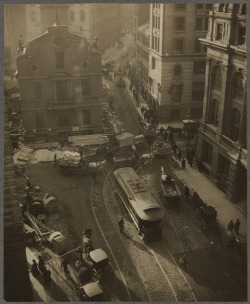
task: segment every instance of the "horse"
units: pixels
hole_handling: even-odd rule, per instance
[[[108,161],[104,160],[102,161],[96,162],[92,162],[88,164],[88,169],[93,170],[99,170],[108,163],[106,162]]]
[[[156,154],[158,154],[158,151],[156,150],[154,151],[153,151],[150,153],[141,155],[139,158],[139,161],[142,163],[148,163],[153,162]]]

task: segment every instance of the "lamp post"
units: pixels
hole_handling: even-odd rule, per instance
[[[189,148],[189,138],[190,124],[190,111],[187,111],[186,116],[185,114],[185,118],[187,118],[189,120],[187,130],[187,145]]]

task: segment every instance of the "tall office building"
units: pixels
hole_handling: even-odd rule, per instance
[[[204,91],[205,69],[205,58],[206,48],[200,44],[199,38],[205,38],[208,30],[208,10],[212,8],[212,4],[164,4],[156,3],[150,5],[150,36],[149,65],[149,102],[153,108],[157,111],[161,122],[178,121],[186,118],[197,119],[201,118]]]

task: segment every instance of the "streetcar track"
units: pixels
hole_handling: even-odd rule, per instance
[[[169,278],[169,274],[168,276],[163,267],[156,255],[156,252],[152,249],[148,247],[144,242],[143,244],[144,246],[147,251],[152,254],[161,271],[167,282],[168,286],[169,286],[176,301],[177,302],[178,302],[178,298],[174,288],[170,279]],[[187,301],[187,299],[189,296],[190,291],[191,291],[192,295],[192,296],[195,300],[196,303],[197,301],[193,292],[190,287],[190,286],[185,277],[183,273],[176,262],[174,258],[169,251],[165,245],[163,244],[168,254],[171,258],[172,261],[174,262],[175,266],[181,274],[183,278],[185,281],[185,286],[189,286],[187,287],[190,289],[188,292],[188,296],[187,298],[186,296],[180,301]],[[109,176],[112,171],[112,168],[108,174],[107,176],[105,172],[104,173],[106,176],[105,181],[107,180],[108,185],[112,193],[113,198],[116,200],[113,193],[112,188],[110,185],[110,182],[108,180]],[[141,166],[142,168],[144,164],[142,164],[138,169],[137,171],[141,169]],[[149,294],[148,293],[149,297],[149,298],[151,302],[151,298]],[[171,263],[169,260],[169,265],[171,265]],[[125,247],[127,246],[124,243]],[[110,215],[111,221],[112,219]],[[147,294],[148,292],[146,288]],[[188,300],[189,302],[190,300],[190,299]],[[112,185],[112,181],[111,184]]]
[[[90,198],[92,211],[95,218],[97,224],[104,240],[106,244],[109,249],[112,256],[114,260],[118,270],[124,283],[124,285],[125,287],[130,300],[131,302],[132,300],[132,298],[127,286],[126,281],[116,259],[114,254],[113,253],[112,249],[109,244],[108,240],[106,239],[105,235],[102,230],[100,224],[96,215],[96,213],[94,207],[93,208],[92,193],[93,189],[94,181],[92,181],[90,192]]]

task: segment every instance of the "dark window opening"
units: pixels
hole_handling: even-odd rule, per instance
[[[152,69],[155,69],[156,65],[156,60],[153,56],[152,58]]]
[[[234,108],[232,111],[231,117],[231,121],[230,136],[231,139],[236,142],[238,139],[239,132],[240,126],[240,120],[241,116],[240,111]]]
[[[178,10],[182,10],[186,9],[186,4],[175,4],[175,8]]]
[[[222,79],[221,70],[219,66],[217,66],[213,69],[212,78],[212,89],[215,89],[220,90],[221,88],[222,83]]]
[[[171,110],[170,115],[170,120],[173,121],[179,121],[180,119],[180,110],[178,109],[174,109],[176,110]]]
[[[185,27],[185,18],[175,18],[175,30],[178,31],[184,31]]]
[[[196,30],[198,31],[202,31],[202,26],[203,18],[196,18]]]
[[[223,37],[223,24],[217,24],[217,27],[216,40],[221,40]]]
[[[45,128],[45,120],[44,113],[36,113],[36,128],[38,129]]]
[[[213,99],[211,103],[210,112],[210,114],[209,123],[214,125],[217,126],[218,126],[218,116],[219,102],[215,99]]]
[[[60,114],[59,117],[59,127],[68,127],[69,125],[69,119],[68,115],[64,114]]]
[[[67,81],[56,81],[56,93],[57,101],[67,101],[68,97],[67,90]]]
[[[202,150],[202,161],[203,161],[209,164],[210,165],[211,165],[212,159],[213,147],[205,141],[203,141]]]
[[[203,10],[203,4],[196,4],[196,8],[199,10]]]
[[[201,53],[202,51],[202,46],[200,41],[198,40],[200,39],[195,39],[195,53]]]
[[[190,117],[192,119],[196,119],[196,120],[201,118],[202,114],[202,108],[191,108]]]
[[[193,91],[192,94],[192,101],[194,102],[198,102],[196,101],[200,102],[203,102],[204,95],[204,91]]]
[[[238,44],[241,45],[246,44],[246,27],[239,27],[239,33]]]

